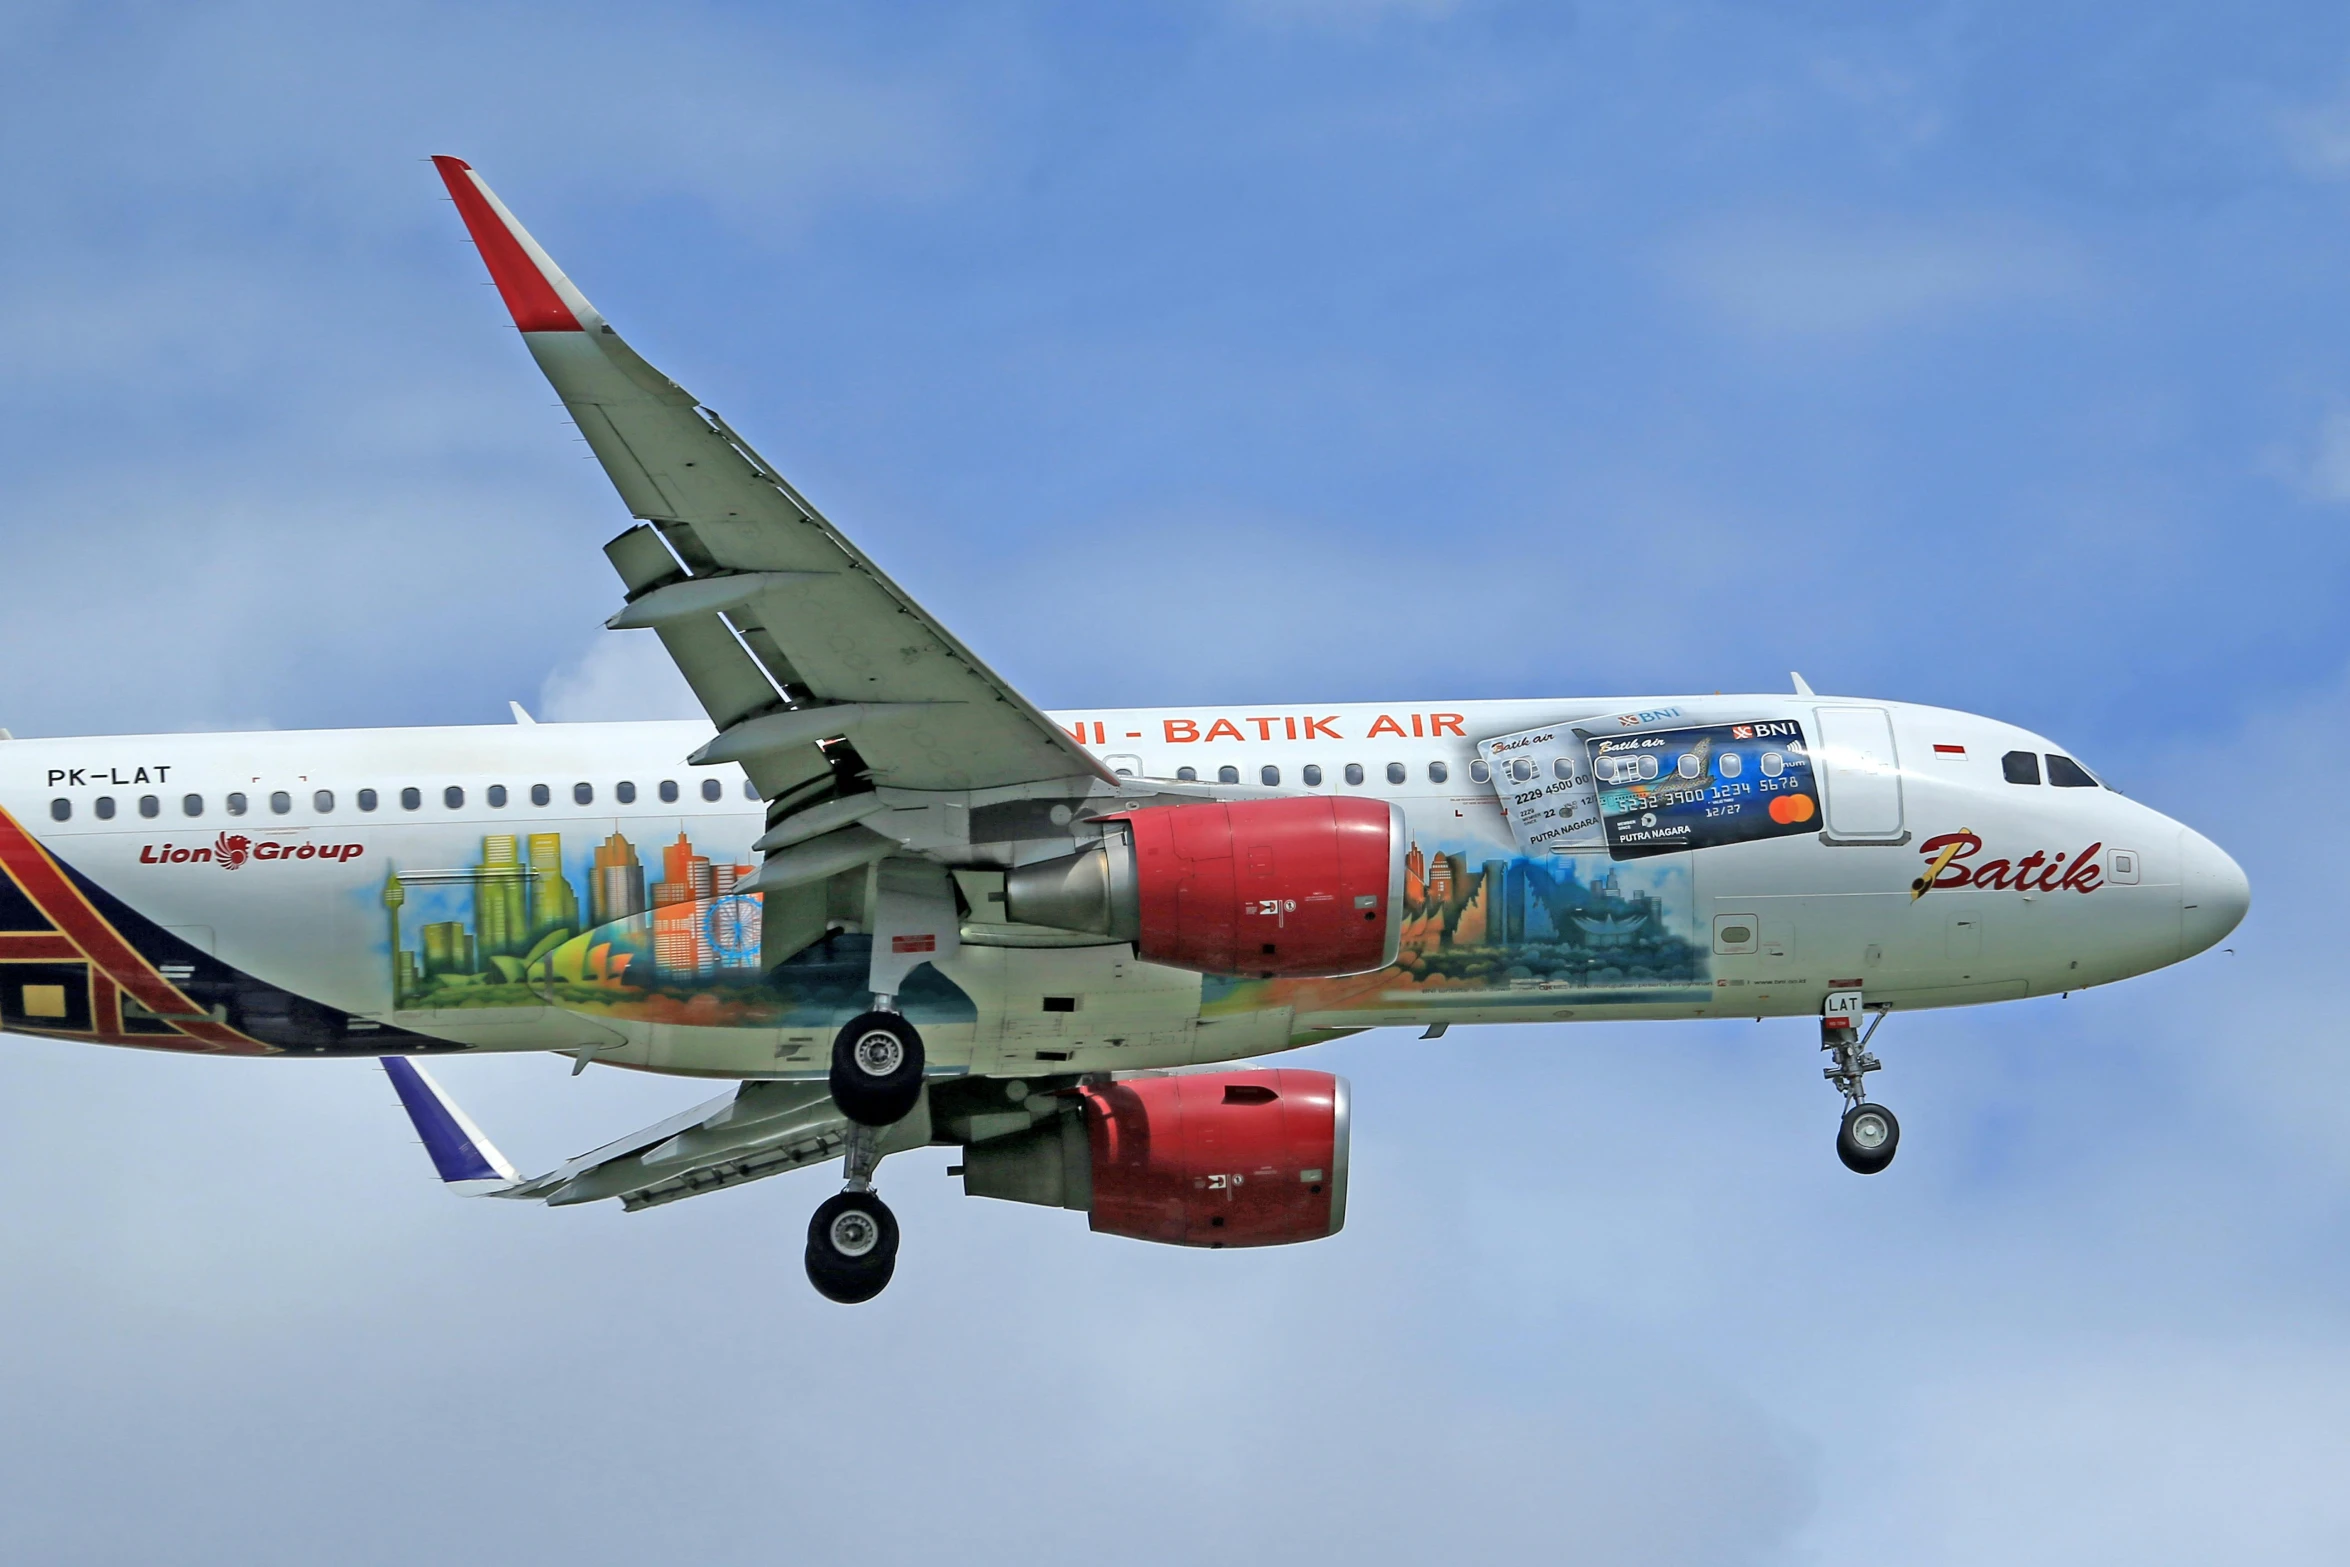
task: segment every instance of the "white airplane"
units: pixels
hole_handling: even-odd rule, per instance
[[[445,1181],[498,1196],[644,1207],[839,1158],[846,1181],[810,1221],[808,1275],[834,1301],[871,1299],[893,1274],[899,1231],[872,1183],[884,1155],[933,1143],[960,1147],[967,1193],[1087,1211],[1093,1230],[1176,1245],[1249,1247],[1322,1238],[1345,1220],[1348,1087],[1326,1072],[1233,1064],[1374,1027],[1607,1019],[1816,1016],[1844,1110],[1837,1152],[1863,1174],[1893,1159],[1899,1123],[1865,1091],[1884,1014],[2086,989],[2178,962],[2221,941],[2247,911],[2247,879],[2205,836],[2117,793],[2045,737],[1958,711],[1813,693],[1583,698],[1041,713],[896,586],[719,417],[635,354],[463,161],[435,160],[516,326],[637,521],[604,546],[626,593],[609,626],[655,631],[711,721],[508,726],[19,740],[0,747],[0,1027],[58,1038],[228,1054],[380,1057]],[[734,1083],[729,1094],[535,1177],[522,1177],[408,1057],[512,1049]]]

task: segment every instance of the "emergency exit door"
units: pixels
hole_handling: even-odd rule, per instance
[[[1832,840],[1858,842],[1899,842],[1904,834],[1901,778],[1889,714],[1882,708],[1845,706],[1816,708],[1818,736],[1814,761],[1822,785],[1825,834]]]

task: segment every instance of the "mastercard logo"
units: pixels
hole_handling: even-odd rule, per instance
[[[1787,794],[1772,798],[1768,810],[1771,821],[1784,825],[1798,825],[1810,821],[1816,813],[1815,804],[1809,796],[1800,794]]]

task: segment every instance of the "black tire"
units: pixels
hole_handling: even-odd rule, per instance
[[[909,1022],[895,1013],[868,1012],[853,1019],[836,1034],[829,1077],[830,1092],[841,1111],[853,1122],[878,1127],[895,1124],[913,1110],[922,1090],[925,1054],[920,1034]]]
[[[1900,1134],[1899,1123],[1891,1111],[1880,1105],[1865,1102],[1849,1108],[1842,1120],[1836,1142],[1838,1156],[1848,1169],[1864,1175],[1879,1173],[1891,1163],[1897,1151]]]
[[[899,1245],[899,1228],[890,1208],[871,1192],[845,1191],[821,1203],[810,1220],[805,1261],[808,1278],[817,1291],[835,1303],[858,1304],[876,1297],[891,1281]]]

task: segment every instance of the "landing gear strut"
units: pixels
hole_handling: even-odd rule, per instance
[[[844,1157],[846,1189],[820,1204],[809,1223],[805,1261],[808,1278],[817,1291],[835,1303],[856,1304],[870,1300],[884,1289],[892,1278],[901,1235],[894,1214],[872,1189],[872,1175],[880,1159],[880,1130],[869,1125],[855,1124],[850,1129]]]
[[[873,867],[868,890],[872,951],[867,978],[872,1007],[843,1026],[836,1036],[828,1078],[829,1091],[849,1126],[844,1148],[845,1189],[819,1206],[810,1221],[805,1259],[809,1280],[825,1298],[848,1305],[878,1296],[892,1278],[900,1238],[896,1218],[872,1188],[886,1130],[897,1126],[921,1106],[927,1057],[919,1030],[897,1011],[897,993],[916,968],[950,959],[958,948],[960,915],[946,869],[921,860],[890,858]],[[911,1146],[927,1137],[927,1116],[921,1122],[893,1146]]]
[[[1831,1054],[1831,1063],[1822,1074],[1844,1096],[1848,1106],[1840,1124],[1836,1144],[1838,1156],[1848,1169],[1861,1174],[1878,1174],[1891,1163],[1897,1150],[1901,1128],[1891,1110],[1867,1100],[1865,1074],[1879,1070],[1882,1063],[1865,1048],[1885,1015],[1881,1010],[1870,1021],[1866,1031],[1857,1031],[1853,1024],[1862,1011],[1859,991],[1831,994],[1828,1014],[1821,1019],[1821,1049]]]

